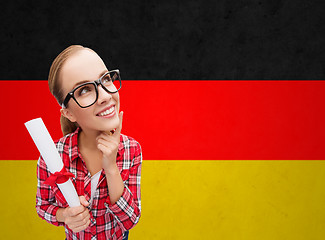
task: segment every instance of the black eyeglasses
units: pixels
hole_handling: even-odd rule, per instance
[[[62,107],[66,109],[68,102],[72,97],[76,103],[82,108],[86,108],[92,106],[98,99],[98,86],[101,85],[104,90],[109,93],[114,93],[118,92],[121,88],[122,84],[121,82],[120,73],[118,69],[109,71],[97,80],[90,82],[84,83],[78,86],[68,93],[63,102]]]

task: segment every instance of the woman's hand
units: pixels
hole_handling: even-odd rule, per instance
[[[56,212],[57,221],[62,222],[63,222],[74,232],[79,232],[84,230],[89,226],[90,222],[90,215],[88,209],[86,208],[89,204],[86,200],[84,196],[79,196],[79,198],[81,205],[76,207],[73,207],[61,208]]]
[[[124,184],[117,166],[116,161],[117,154],[120,141],[120,135],[122,127],[123,113],[122,111],[119,115],[119,126],[117,127],[115,132],[111,135],[107,133],[101,133],[97,138],[97,145],[98,149],[102,152],[103,156],[102,161],[102,166],[105,172],[107,184],[108,185],[109,193],[110,203],[113,204],[122,196],[124,189]]]
[[[102,161],[102,166],[105,171],[108,171],[112,169],[116,169],[116,158],[120,141],[120,135],[122,127],[123,113],[124,112],[120,112],[119,117],[119,125],[116,129],[115,132],[111,135],[108,133],[102,132],[97,138],[97,145],[98,149],[102,152],[103,156]]]

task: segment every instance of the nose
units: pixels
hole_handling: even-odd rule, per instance
[[[102,104],[108,102],[109,102],[112,97],[112,95],[104,90],[102,87],[102,86],[99,85],[98,88],[98,97],[97,102],[98,104]]]

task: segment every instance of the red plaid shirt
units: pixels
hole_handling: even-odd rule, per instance
[[[36,199],[36,209],[38,214],[41,218],[54,225],[59,226],[64,226],[67,239],[122,239],[123,232],[132,228],[139,220],[141,212],[140,182],[141,176],[141,171],[142,155],[139,143],[130,137],[121,134],[119,147],[116,161],[124,183],[124,190],[122,195],[116,203],[112,204],[110,202],[107,183],[104,171],[102,171],[93,200],[89,208],[91,218],[91,222],[87,229],[76,234],[63,223],[56,220],[56,213],[59,208],[65,208],[69,206],[57,186],[51,187],[43,183],[50,175],[42,156],[38,161],[37,170],[38,185]],[[65,136],[56,142],[56,146],[65,166],[66,170],[76,175],[71,179],[79,196],[82,195],[89,201],[91,194],[91,176],[85,165],[78,148],[78,138],[80,127],[73,133]]]

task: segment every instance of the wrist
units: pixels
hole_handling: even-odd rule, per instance
[[[112,175],[119,174],[119,170],[116,164],[111,164],[113,165],[109,165],[104,168],[105,174],[108,175]]]

